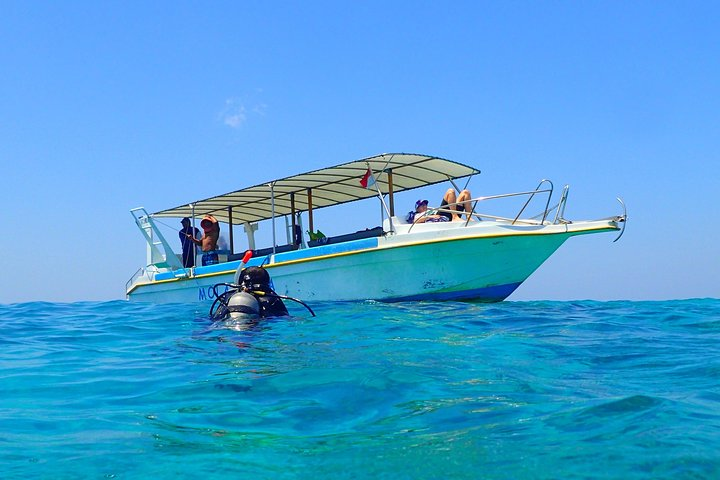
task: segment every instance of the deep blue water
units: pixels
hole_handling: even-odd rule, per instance
[[[720,300],[705,299],[663,302],[507,302],[498,304],[438,303],[313,304],[317,318],[293,307],[293,318],[268,320],[244,332],[210,322],[203,311],[192,305],[154,305],[117,302],[60,304],[31,303],[0,306],[0,477],[4,479],[175,478],[530,479],[720,479]]]

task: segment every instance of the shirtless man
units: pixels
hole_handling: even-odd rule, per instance
[[[213,216],[207,213],[200,223],[204,233],[200,240],[193,238],[189,235],[187,235],[194,243],[200,246],[203,252],[202,261],[202,266],[217,264],[218,262],[217,243],[219,238],[220,228],[217,219]]]

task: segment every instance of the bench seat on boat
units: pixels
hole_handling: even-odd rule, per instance
[[[377,237],[382,236],[384,232],[382,227],[378,226],[370,229],[361,230],[353,233],[330,237],[327,237],[316,240],[311,240],[307,243],[309,247],[313,247],[321,245],[327,245],[341,243],[361,239]]]
[[[275,253],[282,253],[298,249],[297,246],[292,244],[285,244],[287,245],[275,246]],[[253,250],[253,257],[265,256],[273,253],[273,248],[271,247],[261,249]],[[241,252],[243,253],[232,254],[228,256],[228,261],[241,260],[244,256],[246,252]]]

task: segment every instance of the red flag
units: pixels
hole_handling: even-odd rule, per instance
[[[361,186],[364,188],[368,188],[375,184],[375,179],[369,166],[366,172],[360,181]]]

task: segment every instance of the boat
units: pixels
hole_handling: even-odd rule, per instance
[[[570,186],[566,185],[556,196],[552,182],[544,179],[532,190],[471,198],[472,211],[458,222],[408,222],[404,215],[396,212],[395,197],[397,193],[446,182],[459,192],[481,171],[468,165],[430,155],[403,153],[388,153],[298,174],[152,213],[141,207],[130,210],[147,244],[147,262],[126,283],[126,299],[153,303],[188,302],[212,303],[224,291],[215,285],[235,285],[243,268],[260,265],[269,271],[277,293],[307,301],[356,301],[373,300],[387,302],[429,300],[496,302],[506,299],[570,237],[616,231],[618,240],[624,232],[628,213],[621,199],[622,214],[594,220],[567,220],[564,216]],[[212,214],[229,236],[229,248],[220,252],[218,264],[185,268],[157,225],[169,218],[191,217],[193,223],[206,214]],[[369,221],[365,229],[325,237],[316,226],[315,211],[375,197],[381,211],[376,222]],[[255,235],[260,224],[270,226],[273,238],[269,246],[257,248]],[[518,202],[511,214],[491,213],[494,202]],[[244,229],[248,248],[236,253],[234,231]],[[436,212],[446,212],[454,206],[430,207]],[[539,208],[537,215],[530,215],[530,208]],[[285,235],[276,235],[278,227]],[[328,225],[317,225],[328,231]]]

